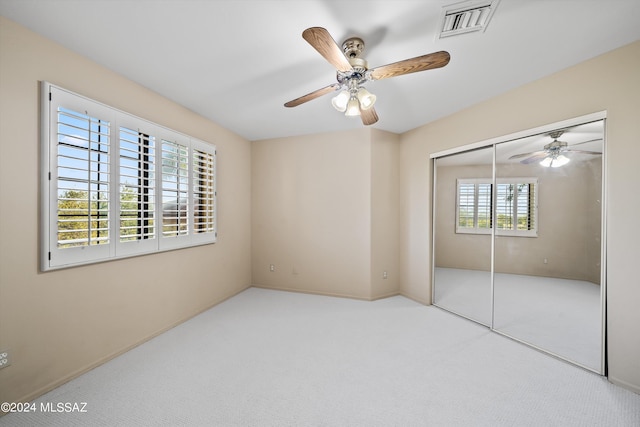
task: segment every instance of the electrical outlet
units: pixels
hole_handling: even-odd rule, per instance
[[[274,264],[270,264],[269,270],[271,271],[269,272],[274,272],[275,270],[275,266]]]
[[[4,368],[10,365],[11,364],[9,352],[8,350],[3,350],[5,351],[0,351],[0,369]]]
[[[383,274],[383,279],[387,279],[388,277],[387,271],[384,271]]]

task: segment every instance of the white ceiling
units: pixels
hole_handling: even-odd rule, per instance
[[[302,30],[314,26],[324,26],[339,44],[347,37],[355,35],[364,39],[366,45],[364,55],[371,68],[441,50],[450,51],[451,61],[447,67],[368,83],[367,88],[378,96],[376,107],[380,119],[375,128],[402,133],[526,83],[621,46],[640,39],[640,0],[502,0],[486,31],[442,39],[436,38],[442,7],[457,2],[453,0],[210,0],[0,0],[0,14],[33,30],[200,114],[250,140],[361,128],[360,119],[348,118],[332,109],[329,94],[294,108],[284,108],[285,102],[335,82],[335,71],[301,36]]]

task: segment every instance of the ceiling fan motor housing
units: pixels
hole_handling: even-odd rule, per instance
[[[367,72],[368,68],[368,64],[367,61],[361,58],[349,58],[348,60],[352,67],[352,70],[345,72],[337,71],[337,81],[341,84],[349,86],[365,84],[370,79]]]
[[[342,45],[343,52],[348,59],[354,58],[358,58],[361,54],[364,49],[365,45],[363,40],[357,37],[352,37],[345,40]]]
[[[544,146],[544,150],[548,151],[551,153],[557,153],[561,151],[568,146],[567,142],[557,140],[564,134],[564,130],[551,131],[548,135],[554,140],[552,142]]]

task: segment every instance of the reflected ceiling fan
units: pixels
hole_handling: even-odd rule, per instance
[[[364,41],[356,36],[344,41],[341,49],[326,29],[319,27],[307,28],[301,36],[313,47],[331,64],[337,69],[337,82],[285,103],[285,107],[295,107],[331,92],[340,91],[338,95],[332,99],[332,104],[338,111],[343,112],[348,116],[360,116],[364,125],[370,125],[378,122],[378,116],[373,106],[376,100],[375,96],[366,90],[364,86],[367,82],[422,71],[439,68],[447,65],[450,59],[449,53],[445,51],[437,52],[393,63],[369,70],[367,61],[360,57],[364,47]]]
[[[545,145],[542,151],[530,152],[511,156],[508,160],[521,159],[519,163],[526,164],[530,164],[538,161],[543,167],[559,167],[569,163],[570,159],[564,155],[575,153],[590,155],[601,155],[601,152],[578,150],[569,147],[571,147],[601,140],[601,138],[594,139],[570,145],[566,142],[558,140],[565,132],[565,130],[558,130],[549,133],[548,136],[552,138],[552,142]]]

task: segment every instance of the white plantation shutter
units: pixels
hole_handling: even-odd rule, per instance
[[[162,199],[162,238],[159,243],[161,248],[168,249],[181,246],[186,242],[193,244],[214,243],[217,237],[216,220],[216,184],[215,177],[216,156],[215,147],[195,139],[185,140],[176,135],[164,135],[161,140],[161,156],[162,168],[161,177]]]
[[[536,228],[535,217],[533,214],[534,207],[536,206],[535,193],[535,183],[526,183],[524,184],[519,184],[520,189],[518,192],[516,210],[516,226],[517,230],[532,230]]]
[[[42,91],[42,186],[48,190],[42,192],[43,220],[41,224],[42,249],[41,268],[45,270],[215,242],[217,234],[216,221],[216,151],[214,146],[101,104],[45,82]]]
[[[154,180],[155,138],[146,134],[120,127],[120,160],[119,169],[120,185],[119,189],[120,217],[120,242],[155,238],[154,208],[155,204],[155,184]]]
[[[492,219],[492,185],[489,183],[478,183],[476,188],[477,192],[476,201],[477,199],[476,208],[476,228],[490,230],[492,226],[491,217]]]
[[[216,164],[215,151],[201,143],[193,146],[193,210],[194,218],[193,223],[194,229],[194,233],[198,234],[207,233],[213,233],[215,238],[216,228],[216,193],[215,170]]]
[[[110,256],[112,245],[111,222],[111,173],[112,145],[111,124],[113,120],[113,113],[96,102],[75,99],[66,92],[58,90],[51,92],[48,115],[48,126],[51,142],[45,151],[49,160],[49,169],[47,175],[48,196],[43,205],[48,206],[50,213],[46,226],[47,245],[43,245],[47,260],[54,266],[63,265],[77,259],[83,262],[105,259]]]
[[[118,241],[116,251],[118,255],[135,254],[157,250],[156,196],[156,139],[153,135],[154,128],[150,126],[144,128],[138,127],[142,124],[127,117],[120,117],[118,121],[120,125],[118,129],[119,141],[118,175],[119,179],[118,194]]]
[[[514,184],[501,184],[497,184],[496,207],[496,218],[497,230],[512,230],[514,221],[514,200],[515,202],[514,188]]]
[[[475,228],[475,223],[474,219],[475,215],[475,204],[476,198],[475,183],[459,182],[458,185],[458,205],[457,214],[458,212],[457,228],[460,229],[464,228],[471,229]]]
[[[492,186],[489,179],[457,179],[457,206],[456,213],[457,217],[456,228],[456,232],[461,233],[478,233],[482,234],[490,233],[492,213]]]
[[[58,214],[57,226],[58,232],[58,247],[89,246],[109,243],[109,187],[110,177],[109,169],[110,145],[109,122],[58,106],[58,145],[57,160]]]
[[[162,234],[163,238],[189,235],[189,148],[187,144],[162,139],[162,160]]]
[[[497,231],[504,235],[512,235],[537,236],[537,178],[499,178],[497,185],[496,209],[497,223]]]
[[[109,223],[110,147],[110,122],[58,106],[57,122],[58,130],[57,164],[58,216],[57,223],[58,247],[92,246],[109,243]]]

